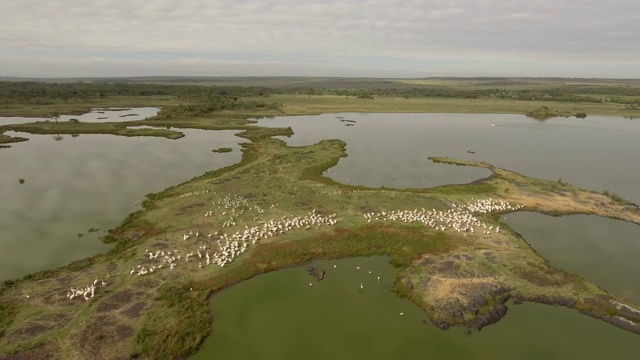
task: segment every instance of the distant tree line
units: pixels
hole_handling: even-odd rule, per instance
[[[115,96],[132,96],[136,97],[153,96],[175,96],[182,99],[195,101],[208,99],[212,97],[234,98],[268,96],[276,91],[270,88],[257,86],[211,86],[189,85],[173,85],[109,83],[54,83],[32,82],[16,82],[0,81],[0,99],[6,102],[17,103],[38,104],[43,105],[53,103],[61,100],[65,102],[72,100],[87,101],[94,99]]]
[[[188,117],[201,116],[218,111],[231,110],[253,110],[276,109],[280,108],[282,104],[265,102],[252,100],[241,100],[236,97],[231,98],[220,96],[212,96],[207,99],[203,99],[195,103],[185,104],[163,108],[156,116],[160,118],[167,118]]]
[[[112,82],[105,79],[93,82],[60,83],[0,81],[0,103],[17,103],[43,105],[61,102],[87,102],[114,96],[172,96],[184,100],[185,104],[173,111],[180,113],[192,113],[197,114],[228,109],[269,107],[274,108],[279,105],[265,102],[238,101],[242,98],[266,97],[276,94],[318,95],[333,95],[358,98],[369,98],[377,96],[385,96],[409,98],[422,98],[426,97],[476,99],[481,98],[494,98],[537,101],[541,100],[567,102],[607,102],[640,105],[640,86],[621,84],[612,85],[608,84],[596,85],[585,83],[572,85],[554,84],[523,86],[523,90],[499,86],[500,82],[488,83],[497,87],[489,87],[486,83],[479,85],[455,85],[411,84],[381,79],[366,82],[347,79],[333,79],[330,88],[326,85],[298,87],[292,84],[286,86],[188,85]]]

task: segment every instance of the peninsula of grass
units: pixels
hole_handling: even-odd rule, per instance
[[[143,136],[164,137],[170,139],[179,139],[185,135],[180,132],[167,129],[153,128],[131,128],[129,127],[140,125],[136,122],[104,122],[100,123],[78,122],[68,122],[38,121],[38,122],[0,126],[0,131],[4,131],[8,130],[36,134],[109,134],[123,136]],[[7,142],[25,141],[29,139],[21,138],[13,138],[0,134],[0,141],[6,138]]]
[[[4,144],[20,142],[26,141],[28,140],[27,138],[19,137],[14,137],[4,134],[4,130],[0,130],[0,144]],[[10,146],[5,146],[8,147]]]

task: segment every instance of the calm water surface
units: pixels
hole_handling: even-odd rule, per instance
[[[101,109],[97,108],[87,113],[79,115],[60,115],[58,121],[59,122],[67,122],[71,119],[76,119],[82,122],[118,122],[140,120],[154,116],[158,113],[160,109],[151,107],[144,107],[140,108],[128,108],[106,109]],[[0,117],[0,125],[28,123],[39,121],[55,121],[50,118],[26,117]]]
[[[325,278],[320,284],[306,273],[309,265],[296,267],[258,276],[224,290],[212,298],[213,333],[191,359],[469,359],[636,359],[640,347],[637,336],[565,308],[535,304],[510,305],[507,316],[498,324],[467,335],[460,327],[442,331],[430,323],[424,312],[407,300],[398,298],[390,292],[394,270],[385,257],[347,259],[336,261],[316,261],[310,265],[327,270]],[[358,291],[361,282],[365,291]]]
[[[30,138],[27,142],[12,144],[12,148],[1,150],[0,200],[0,280],[14,279],[39,270],[52,268],[108,250],[109,246],[102,243],[98,238],[105,235],[105,231],[118,225],[129,213],[141,209],[139,203],[146,194],[159,191],[214,169],[234,164],[241,159],[239,143],[243,140],[234,136],[235,131],[210,131],[179,129],[187,135],[179,140],[145,137],[130,138],[108,135],[82,135],[75,137],[62,134],[62,140],[57,141],[50,135],[36,135],[16,133],[9,134]],[[231,147],[232,153],[219,154],[210,150],[220,147]],[[101,229],[89,234],[89,228]],[[25,179],[24,185],[17,182],[21,178]]]
[[[640,305],[640,260],[640,225],[589,215],[576,215],[556,217],[530,212],[521,212],[506,215],[506,223],[520,233],[533,248],[543,257],[555,265],[585,277],[607,291]]]
[[[428,156],[443,156],[484,161],[530,176],[551,180],[561,179],[577,186],[599,191],[610,190],[635,203],[640,203],[640,121],[618,117],[590,116],[585,119],[555,118],[542,122],[520,115],[474,114],[374,114],[344,113],[313,116],[279,117],[259,120],[261,126],[291,126],[295,134],[282,140],[293,146],[309,145],[323,139],[338,138],[347,142],[348,157],[340,159],[338,165],[328,171],[328,176],[339,182],[376,187],[383,186],[400,188],[433,186],[465,182],[487,176],[487,170],[430,163]],[[340,120],[353,120],[357,123],[347,123]]]

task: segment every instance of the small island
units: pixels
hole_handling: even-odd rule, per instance
[[[581,119],[587,118],[587,114],[584,112],[572,113],[568,111],[559,111],[551,109],[545,106],[542,106],[537,108],[526,112],[526,116],[539,120],[545,120],[556,117],[563,117],[567,118],[572,116]]]
[[[212,152],[217,153],[227,153],[232,152],[232,149],[227,147],[220,147],[222,148],[213,149]]]

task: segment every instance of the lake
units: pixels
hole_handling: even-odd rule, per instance
[[[148,193],[157,192],[212,170],[239,162],[241,157],[239,142],[245,140],[235,136],[236,131],[210,131],[187,129],[177,129],[185,134],[184,138],[174,140],[152,137],[139,137],[131,138],[109,135],[64,135],[57,142],[52,135],[35,135],[12,132],[7,134],[29,138],[29,141],[12,144],[11,148],[0,150],[0,185],[0,281],[17,278],[41,270],[50,269],[109,250],[110,246],[99,241],[108,229],[114,228],[132,212],[141,209],[140,203]],[[210,150],[226,146],[234,150],[229,153],[214,153]],[[18,179],[24,179],[26,183],[20,184]],[[88,229],[100,229],[92,233]]]
[[[291,126],[295,134],[291,138],[281,138],[292,146],[309,145],[328,138],[337,138],[346,141],[348,157],[340,159],[338,165],[328,171],[327,175],[338,182],[375,187],[382,186],[400,188],[433,186],[467,182],[489,175],[488,170],[435,164],[428,160],[428,156],[442,156],[483,161],[529,176],[551,180],[561,179],[574,185],[597,191],[609,190],[635,203],[640,204],[640,148],[640,121],[618,117],[590,116],[585,119],[555,118],[543,122],[521,115],[485,114],[376,114],[343,113],[312,116],[280,117],[260,119],[257,125],[277,127]],[[351,123],[342,120],[356,121]]]
[[[213,318],[212,335],[205,342],[199,352],[189,359],[481,359],[636,359],[640,348],[638,336],[566,308],[536,304],[509,305],[508,313],[499,323],[468,334],[461,327],[443,331],[431,324],[425,313],[406,299],[401,299],[390,292],[394,270],[385,257],[378,257],[315,261],[308,265],[295,267],[257,276],[224,290],[212,297],[210,306]],[[327,274],[322,282],[318,282],[306,272],[309,266],[325,269]],[[365,290],[358,291],[361,282]]]
[[[640,304],[640,287],[635,279],[640,278],[640,225],[591,215],[576,215],[556,217],[530,212],[507,214],[505,222],[521,234],[537,253],[557,266],[580,275],[606,290],[636,304]]]

